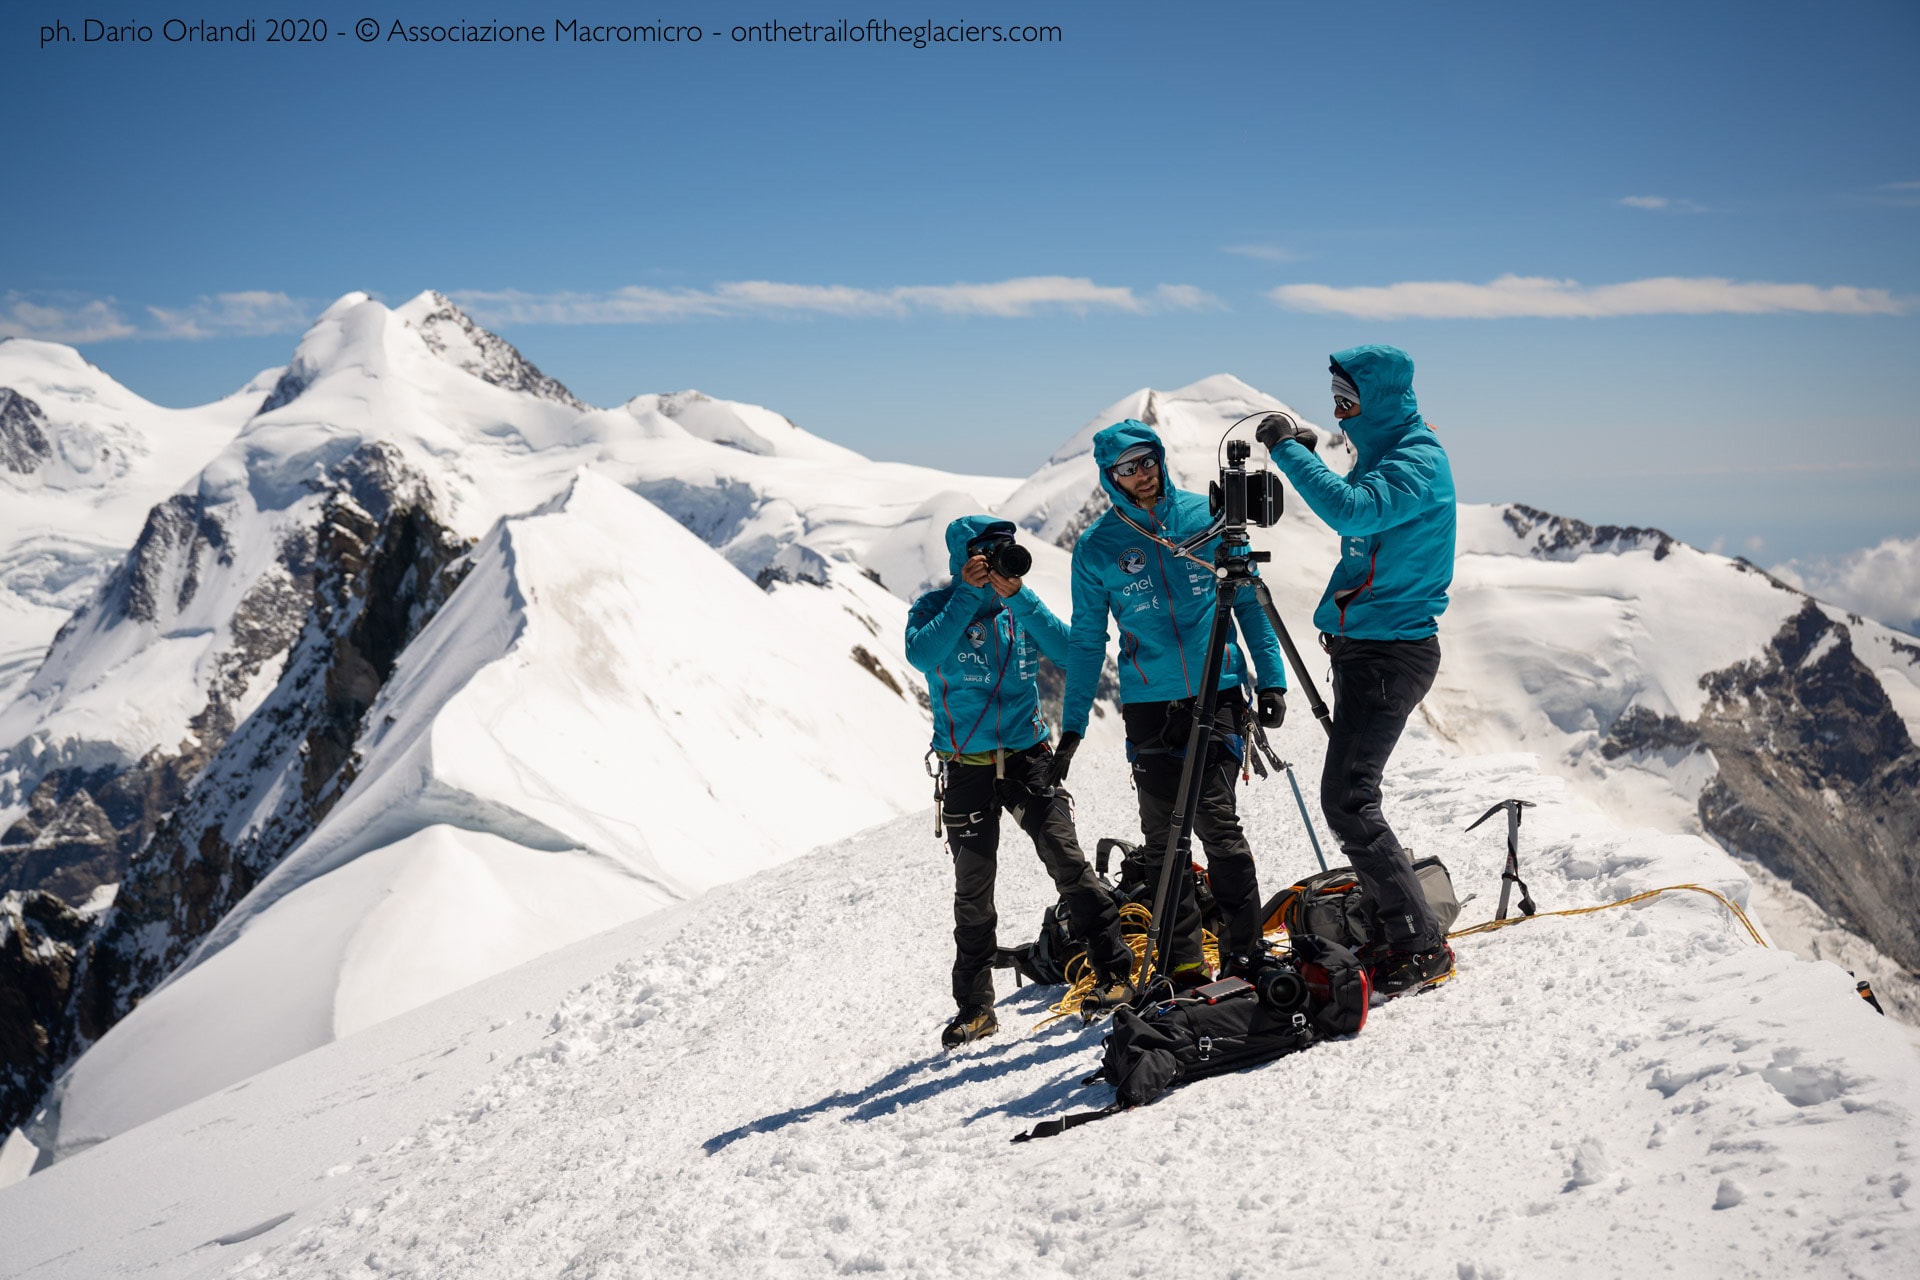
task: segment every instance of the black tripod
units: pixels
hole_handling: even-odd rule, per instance
[[[1252,449],[1245,441],[1235,440],[1226,443],[1227,464],[1215,489],[1217,524],[1176,550],[1191,557],[1191,548],[1217,535],[1221,539],[1215,553],[1216,599],[1202,680],[1174,806],[1176,820],[1169,832],[1148,929],[1146,961],[1139,990],[1141,1005],[1149,1004],[1153,976],[1171,973],[1171,922],[1179,911],[1191,861],[1191,847],[1202,783],[1201,777],[1212,738],[1227,644],[1234,626],[1232,607],[1241,589],[1251,589],[1276,634],[1286,658],[1322,727],[1331,735],[1331,715],[1274,604],[1268,585],[1254,573],[1253,566],[1270,560],[1270,553],[1254,551],[1249,542],[1248,524],[1267,526],[1279,520],[1282,490],[1273,472],[1248,473],[1243,466]]]

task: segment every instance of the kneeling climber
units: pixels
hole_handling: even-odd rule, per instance
[[[1039,701],[1037,674],[1041,655],[1061,665],[1067,659],[1068,629],[1021,579],[1031,556],[1014,544],[1015,525],[986,515],[953,520],[945,532],[954,582],[917,598],[910,611],[906,631],[906,656],[927,678],[934,720],[933,749],[943,762],[942,813],[955,872],[952,990],[958,1011],[942,1032],[942,1045],[951,1048],[996,1032],[992,967],[997,947],[994,889],[1000,813],[1004,809],[1029,836],[1068,909],[1071,933],[1087,950],[1097,981],[1086,1008],[1111,1007],[1131,1000],[1132,953],[1120,936],[1117,906],[1077,843],[1070,794],[1049,781],[1054,759]]]

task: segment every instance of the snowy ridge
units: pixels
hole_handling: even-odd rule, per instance
[[[945,1008],[945,858],[921,814],[463,991],[186,1107],[0,1194],[0,1233],[34,1276],[430,1276],[828,1274],[884,1269],[936,1274],[1089,1274],[1242,1269],[1275,1259],[1312,1274],[1645,1274],[1906,1276],[1920,1253],[1910,1201],[1920,1087],[1912,1041],[1854,997],[1843,972],[1753,946],[1716,903],[1687,894],[1578,919],[1544,920],[1460,943],[1460,977],[1435,993],[1377,1008],[1360,1036],[1177,1092],[1151,1107],[1024,1148],[1006,1140],[1038,1119],[1105,1102],[1109,1089],[1076,1087],[1097,1062],[1100,1028],[1034,1030],[1045,996],[1003,994],[999,1038],[948,1056],[933,1041]],[[1696,880],[1740,898],[1744,880],[1720,852],[1696,839],[1624,832],[1568,803],[1562,784],[1515,756],[1459,760],[1417,729],[1396,761],[1389,802],[1410,842],[1446,858],[1476,920],[1497,889],[1500,836],[1460,830],[1494,797],[1531,798],[1523,864],[1543,909],[1594,904],[1667,883]],[[1273,884],[1312,865],[1284,784],[1251,787],[1244,808],[1265,880]],[[1077,767],[1080,819],[1089,837],[1125,825],[1133,801],[1116,751]],[[1003,867],[1003,933],[1036,920],[1049,892],[1036,863],[1016,856]],[[1310,1194],[1300,1183],[1302,1131],[1347,1158],[1316,1165]],[[1279,747],[1298,760],[1314,759],[1313,726],[1290,724]]]
[[[355,750],[357,779],[311,834],[273,867],[176,972],[91,1049],[64,1079],[36,1136],[65,1156],[222,1086],[572,941],[689,897],[924,802],[926,715],[908,691],[912,671],[898,650],[905,608],[865,578],[842,569],[830,587],[758,589],[662,512],[598,474],[582,471],[566,495],[539,512],[503,522],[476,550],[457,590],[407,650],[371,708]],[[226,835],[235,843],[279,811],[293,778],[268,777],[231,814]]]

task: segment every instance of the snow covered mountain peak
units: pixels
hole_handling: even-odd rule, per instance
[[[695,438],[760,456],[815,459],[828,462],[865,463],[864,456],[804,431],[785,416],[760,406],[716,399],[696,390],[686,390],[675,393],[637,396],[625,404],[628,412],[644,423],[650,414],[658,414]]]

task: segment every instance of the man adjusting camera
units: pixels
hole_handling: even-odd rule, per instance
[[[1128,754],[1137,791],[1145,852],[1156,869],[1163,860],[1204,669],[1217,596],[1213,560],[1217,536],[1182,556],[1177,545],[1213,525],[1207,497],[1170,486],[1163,444],[1151,427],[1131,418],[1100,431],[1092,441],[1101,483],[1114,505],[1078,539],[1072,557],[1073,618],[1056,778],[1063,779],[1085,730],[1106,652],[1110,614],[1120,628],[1119,683]],[[1246,659],[1229,637],[1220,679],[1216,729],[1196,783],[1201,788],[1195,828],[1207,855],[1211,891],[1226,921],[1227,937],[1221,941],[1225,969],[1250,969],[1261,937],[1255,861],[1238,819],[1235,790],[1247,746],[1249,708],[1238,690],[1246,679]],[[1274,631],[1250,588],[1242,588],[1232,608],[1257,670],[1259,723],[1278,728],[1285,716],[1283,655]],[[1191,892],[1180,895],[1179,915],[1168,926],[1172,941],[1170,977],[1176,986],[1195,986],[1210,979],[1203,963],[1199,900]]]
[[[941,1034],[948,1049],[997,1031],[991,968],[997,947],[994,890],[1000,813],[1004,809],[1030,837],[1068,909],[1071,933],[1087,948],[1097,981],[1085,1008],[1111,1007],[1131,1000],[1132,953],[1119,934],[1117,906],[1088,863],[1076,839],[1070,797],[1062,787],[1040,708],[1037,675],[1041,655],[1062,666],[1067,658],[1067,629],[1020,577],[1031,567],[1031,554],[1014,544],[1015,525],[983,515],[954,520],[945,531],[953,583],[920,596],[909,609],[905,655],[927,678],[934,719],[933,749],[943,762],[942,811],[955,868],[953,997],[959,1009]]]
[[[1280,413],[1263,419],[1256,436],[1311,509],[1342,536],[1341,555],[1314,617],[1332,661],[1333,718],[1322,782],[1322,808],[1377,912],[1381,938],[1368,949],[1375,990],[1392,995],[1439,981],[1452,973],[1454,959],[1403,849],[1381,812],[1382,771],[1412,712],[1433,684],[1440,661],[1436,618],[1447,607],[1455,547],[1455,492],[1447,455],[1420,415],[1412,386],[1413,362],[1403,350],[1374,344],[1337,352],[1330,365],[1336,412],[1355,448],[1358,460],[1346,476],[1337,475],[1316,457],[1317,434]]]

